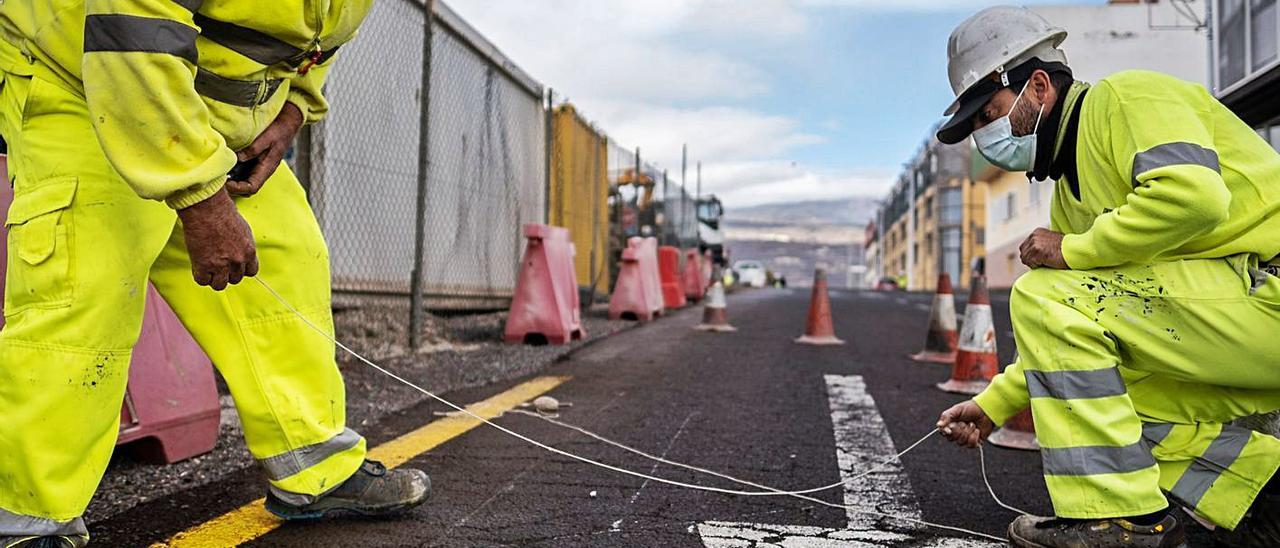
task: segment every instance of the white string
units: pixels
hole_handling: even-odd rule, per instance
[[[846,509],[853,512],[963,533],[1002,542],[1009,542],[1005,538],[957,527],[940,524],[828,502],[803,494],[791,493],[763,485],[757,486],[767,491],[743,491],[685,483],[625,469],[558,449],[492,422],[407,380],[362,356],[339,341],[335,337],[314,324],[261,278],[254,277],[256,281],[311,329],[366,365],[403,384],[445,405],[471,417],[493,428],[544,450],[594,466],[619,473],[664,484],[695,490],[741,496],[791,496],[830,507]],[[916,443],[921,443],[933,433]]]
[[[901,452],[885,460],[876,466],[860,474],[829,485],[796,491],[784,491],[710,470],[662,458],[607,438],[581,427],[560,421],[555,417],[513,408],[510,413],[529,416],[541,419],[557,426],[575,431],[607,444],[627,451],[657,462],[725,479],[737,483],[768,490],[779,496],[786,496],[810,494],[837,488],[861,479],[881,470],[899,459],[939,432],[936,428]]]
[[[982,476],[985,485],[991,497],[997,504],[1003,508],[1014,512],[1024,516],[1030,516],[1031,514],[1016,507],[1004,503],[996,494],[988,478],[988,473],[986,465],[984,448],[981,443],[978,447],[979,453]]]

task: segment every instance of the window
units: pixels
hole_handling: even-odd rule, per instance
[[[940,234],[940,238],[942,246],[942,260],[941,267],[943,272],[950,274],[953,279],[959,279],[961,275],[962,259],[962,237],[961,228],[951,228],[943,229]]]
[[[1038,206],[1041,202],[1041,193],[1044,186],[1044,183],[1034,181],[1030,183],[1029,200],[1028,206],[1031,207]]]
[[[932,196],[926,198],[924,207],[925,215],[925,219],[928,220],[932,218],[932,214],[934,209],[934,201]]]
[[[1246,76],[1246,53],[1245,49],[1246,39],[1246,0],[1223,0],[1219,1],[1218,30],[1216,35],[1219,39],[1218,46],[1218,82],[1220,90],[1241,81]]]
[[[1277,41],[1280,37],[1277,23],[1280,16],[1277,12],[1277,0],[1250,0],[1250,18],[1252,70],[1259,71],[1277,59]]]
[[[1005,213],[1003,219],[1005,221],[1011,220],[1016,217],[1017,205],[1017,196],[1016,191],[1006,194],[1005,207]]]
[[[1277,0],[1217,0],[1214,10],[1215,22],[1215,85],[1218,91],[1230,88],[1275,65],[1280,59],[1280,7]]]
[[[960,225],[963,221],[963,196],[961,188],[949,188],[942,191],[941,198],[940,224],[944,225]]]

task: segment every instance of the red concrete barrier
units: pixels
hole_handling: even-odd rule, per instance
[[[516,289],[505,328],[504,339],[509,343],[550,344],[561,345],[586,336],[582,325],[578,289],[574,264],[574,250],[568,229],[539,224],[528,224],[523,228],[528,241]]]
[[[696,249],[687,249],[685,253],[685,261],[682,273],[682,282],[687,300],[693,303],[700,302],[705,295],[708,277],[703,277],[702,259]]]
[[[656,303],[657,309],[656,315],[662,315],[664,311],[661,279],[658,258],[658,240],[653,237],[642,238],[634,237],[629,240],[629,246],[633,241],[637,248],[638,258],[643,278],[647,301],[650,304]]]
[[[620,270],[610,302],[609,317],[614,320],[625,319],[639,321],[649,321],[662,314],[662,305],[660,291],[655,292],[657,281],[655,275],[652,280],[643,258],[647,253],[646,244],[639,238],[632,238],[628,243],[628,247],[623,250]]]
[[[132,355],[127,391],[122,408],[118,445],[131,444],[129,448],[145,461],[172,463],[211,451],[216,443],[219,428],[220,410],[212,364],[182,325],[176,316],[154,289],[149,287],[141,335]],[[7,256],[7,233],[2,223],[12,200],[12,188],[0,182],[0,256]],[[0,180],[8,181],[6,158],[0,154]],[[0,260],[0,292],[3,292],[7,261]],[[0,314],[0,327],[4,323]]]
[[[680,265],[681,253],[678,248],[671,246],[661,246],[659,250],[659,263],[663,300],[665,308],[672,309],[682,308],[687,304],[683,286]]]

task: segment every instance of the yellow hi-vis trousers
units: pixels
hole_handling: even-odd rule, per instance
[[[1243,255],[1225,259],[1181,261],[1087,271],[1033,270],[1015,283],[1010,308],[1021,358],[1006,372],[1025,381],[1022,404],[1029,394],[1047,482],[1057,516],[1080,519],[1140,515],[1164,509],[1170,499],[1216,524],[1233,530],[1245,515],[1258,493],[1280,467],[1280,439],[1225,424],[1235,419],[1280,409],[1280,279],[1258,270],[1255,258]],[[989,393],[978,398],[998,416],[1007,413]],[[990,391],[999,394],[1008,386],[998,380]]]
[[[247,445],[267,473],[271,490],[289,502],[306,503],[345,481],[361,465],[366,451],[365,439],[345,427],[345,387],[335,361],[333,344],[311,329],[252,279],[221,293],[195,285],[177,214],[163,203],[142,199],[117,175],[99,147],[84,100],[43,77],[39,65],[4,66],[0,96],[0,131],[10,147],[9,166],[16,196],[8,216],[8,275],[4,301],[7,324],[0,334],[0,537],[58,534],[84,535],[81,517],[105,470],[115,444],[132,348],[140,334],[146,284],[152,282],[213,361],[229,386],[243,424]],[[235,202],[254,232],[262,277],[318,326],[332,331],[327,248],[299,182],[284,164],[256,195]]]

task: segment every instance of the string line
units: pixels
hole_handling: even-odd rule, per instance
[[[668,461],[672,465],[700,471],[764,490],[760,491],[746,491],[687,483],[633,471],[565,451],[536,440],[486,419],[455,403],[419,386],[359,354],[316,325],[261,278],[254,279],[278,301],[293,313],[308,327],[359,361],[390,378],[488,426],[543,450],[593,466],[618,473],[681,488],[738,496],[789,496],[847,511],[956,532],[1002,542],[1009,542],[1005,538],[967,529],[830,502],[812,497],[807,494],[845,485],[845,481],[820,488],[791,492],[734,478],[718,473]],[[936,433],[936,429],[893,458],[901,457]],[[893,461],[888,461],[857,477],[864,477]],[[622,447],[635,453],[653,457],[638,450]],[[604,441],[602,436],[592,436]]]

